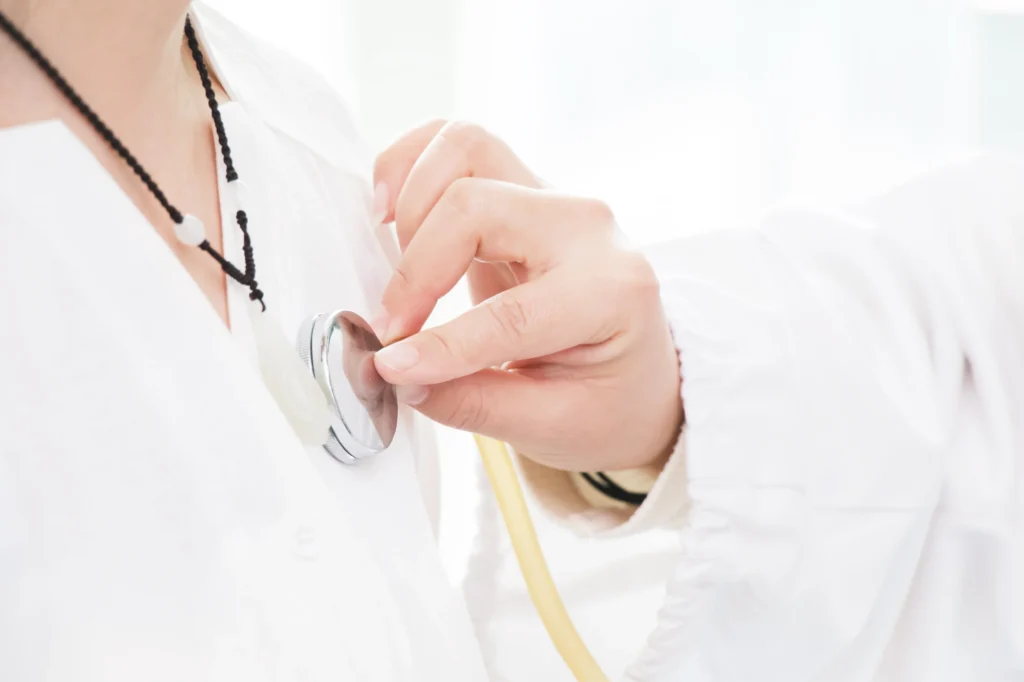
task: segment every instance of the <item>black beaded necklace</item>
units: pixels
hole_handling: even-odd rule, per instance
[[[44,73],[106,142],[127,164],[154,196],[175,224],[175,234],[180,241],[203,250],[218,263],[226,275],[250,290],[249,298],[260,304],[262,311],[266,310],[263,294],[255,278],[256,271],[246,212],[240,205],[235,216],[243,237],[244,271],[240,270],[216,251],[205,237],[205,229],[200,219],[188,214],[182,214],[169,200],[149,174],[113,132],[85,102],[31,41],[0,11],[0,27]],[[203,86],[212,117],[226,172],[226,179],[236,196],[242,193],[211,79],[190,18],[186,18],[184,33]]]

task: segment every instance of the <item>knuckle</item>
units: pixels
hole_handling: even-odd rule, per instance
[[[519,341],[525,337],[531,325],[532,317],[526,305],[514,296],[499,296],[490,300],[486,305],[486,309],[490,314],[498,332],[504,337]]]
[[[583,199],[583,212],[586,218],[586,222],[593,227],[601,229],[613,229],[616,224],[616,219],[613,211],[609,204],[597,199]]]
[[[487,416],[487,410],[483,392],[478,385],[470,383],[461,390],[458,396],[453,402],[453,408],[449,413],[446,423],[458,430],[474,430],[486,422]]]
[[[409,270],[407,262],[399,261],[394,270],[392,276],[392,282],[403,294],[408,294],[416,291],[416,285]]]
[[[386,294],[388,299],[398,305],[405,306],[411,303],[421,304],[425,299],[429,299],[440,295],[436,283],[427,277],[416,275],[408,262],[401,260],[394,269]]]
[[[464,359],[460,348],[443,334],[437,331],[428,329],[420,333],[426,338],[428,344],[433,345],[440,354],[451,358]]]
[[[443,199],[450,210],[464,217],[470,217],[475,213],[477,208],[476,193],[473,188],[475,184],[471,178],[457,178],[444,192]]]
[[[462,151],[466,156],[473,157],[477,156],[480,150],[486,146],[489,134],[483,127],[475,123],[463,121],[454,121],[446,124],[442,130],[441,136]]]
[[[650,298],[658,298],[660,294],[660,283],[652,266],[646,258],[637,252],[625,252],[620,256],[617,270],[620,289],[627,295],[631,297]]]
[[[376,157],[374,165],[374,177],[375,181],[388,179],[387,176],[396,164],[411,164],[414,159],[410,158],[410,154],[417,156],[421,149],[420,134],[440,130],[449,122],[444,119],[433,119],[411,131],[404,136],[394,141]]]

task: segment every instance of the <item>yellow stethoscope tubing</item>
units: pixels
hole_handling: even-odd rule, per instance
[[[543,554],[511,456],[506,445],[502,442],[474,434],[476,443],[508,532],[530,597],[554,646],[578,682],[609,682],[607,678],[584,643],[573,623],[557,590]]]

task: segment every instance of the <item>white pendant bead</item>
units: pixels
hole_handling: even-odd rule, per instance
[[[229,199],[235,212],[240,210],[248,212],[251,203],[251,196],[247,185],[241,180],[235,180],[227,184],[229,195]]]
[[[185,215],[180,223],[175,225],[175,234],[179,241],[190,246],[199,246],[202,242],[206,240],[205,227],[201,220],[191,215]]]
[[[250,308],[250,317],[256,344],[262,377],[270,393],[302,443],[311,446],[320,446],[327,442],[332,416],[331,407],[323,390],[301,360],[294,347],[286,337],[280,327],[270,315],[261,311],[259,304],[254,303]]]

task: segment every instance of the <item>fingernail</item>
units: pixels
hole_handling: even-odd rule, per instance
[[[386,184],[382,182],[377,184],[374,191],[373,213],[372,217],[374,228],[382,224],[387,214],[388,204],[388,188]]]
[[[381,312],[371,320],[370,325],[374,332],[382,343],[386,343],[388,341],[387,337],[390,321],[390,316],[386,310]]]
[[[412,406],[420,405],[429,395],[429,390],[427,386],[409,385],[403,385],[396,388],[396,392],[397,398],[401,403]]]
[[[408,370],[415,366],[420,360],[419,352],[412,344],[403,342],[389,346],[377,352],[376,357],[378,363],[395,372],[403,372]]]

